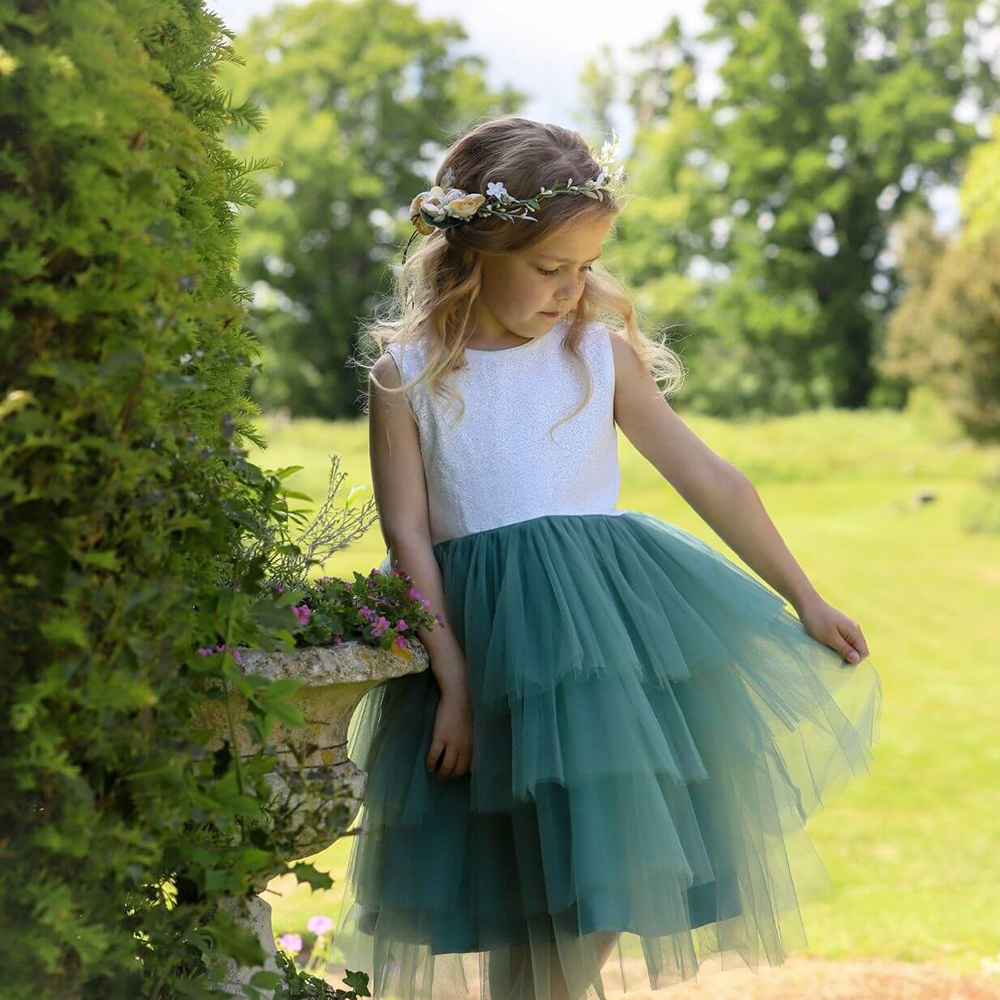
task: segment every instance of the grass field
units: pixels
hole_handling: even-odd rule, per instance
[[[757,487],[775,524],[823,597],[861,623],[884,687],[882,727],[872,775],[855,782],[811,821],[808,830],[834,881],[834,894],[802,907],[812,955],[827,957],[863,956],[940,962],[957,971],[974,970],[980,957],[1000,951],[1000,537],[964,532],[963,513],[982,493],[979,476],[1000,464],[1000,448],[971,447],[934,414],[828,411],[743,425],[694,416],[684,419],[709,446],[742,469]],[[289,487],[310,494],[318,506],[325,496],[330,454],[341,454],[346,486],[370,485],[365,422],[263,421],[268,452],[251,449],[249,458],[267,469],[296,464],[306,467],[289,480]],[[621,435],[623,483],[619,507],[643,510],[684,527],[742,563]],[[265,897],[273,905],[275,931],[303,930],[310,915],[337,916],[350,841],[347,837],[311,859],[334,878],[334,889],[317,893],[287,877],[273,880]],[[342,576],[376,566],[386,551],[376,524],[365,537],[330,560],[321,571]]]

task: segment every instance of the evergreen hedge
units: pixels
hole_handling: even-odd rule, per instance
[[[261,960],[259,944],[218,907],[220,897],[250,895],[252,877],[281,854],[287,826],[265,824],[266,772],[275,761],[265,750],[242,761],[229,752],[205,753],[209,733],[191,727],[201,705],[235,687],[249,697],[262,747],[274,718],[296,722],[287,682],[249,687],[229,651],[209,653],[218,644],[292,648],[296,594],[266,587],[267,566],[290,550],[282,529],[291,519],[281,473],[266,473],[245,459],[257,410],[244,389],[260,348],[244,322],[249,293],[232,279],[237,257],[234,213],[260,193],[246,175],[266,165],[237,161],[219,140],[224,126],[260,128],[260,111],[250,102],[235,108],[213,80],[219,62],[240,61],[228,44],[233,36],[200,0],[75,0],[59,4],[6,0],[0,6],[0,600],[4,619],[0,697],[0,992],[6,1000],[213,997],[226,955],[246,965]],[[330,879],[305,864],[290,869],[320,888]]]

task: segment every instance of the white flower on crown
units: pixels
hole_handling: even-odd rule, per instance
[[[616,130],[612,129],[612,140],[604,142],[600,153],[596,158],[598,163],[604,166],[608,166],[615,160],[616,160],[620,150],[620,139],[617,134]]]
[[[487,185],[487,198],[496,198],[502,201],[512,200],[503,182],[489,182]]]

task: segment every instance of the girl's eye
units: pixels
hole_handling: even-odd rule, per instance
[[[544,275],[549,276],[553,276],[558,272],[559,268],[548,270],[538,267],[537,270]],[[589,271],[593,270],[592,265],[585,265],[581,270]]]

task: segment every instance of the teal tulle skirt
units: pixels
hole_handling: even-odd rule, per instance
[[[368,972],[373,998],[445,1000],[477,995],[485,1000],[553,1000],[659,988],[693,977],[709,954],[750,967],[781,964],[789,951],[807,945],[799,903],[828,893],[831,881],[803,829],[809,816],[853,775],[868,771],[881,713],[882,682],[867,658],[856,666],[810,636],[778,595],[692,533],[645,512],[547,515],[434,544],[452,626],[465,655],[474,714],[474,769],[460,778],[439,778],[424,769],[440,694],[431,670],[381,683],[365,695],[350,722],[348,755],[368,775],[334,941],[346,968]]]

